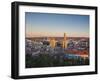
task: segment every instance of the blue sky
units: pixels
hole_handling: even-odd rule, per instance
[[[26,12],[25,14],[26,32],[26,36],[32,36],[30,37],[39,36],[37,37],[42,36],[63,36],[64,31],[66,33],[67,33],[68,36],[71,37],[69,36],[73,37],[71,36],[76,37],[89,37],[89,16],[87,15],[78,15],[66,14],[62,14],[46,13],[38,13],[30,12]]]

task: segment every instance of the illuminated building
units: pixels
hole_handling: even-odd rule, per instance
[[[62,46],[63,48],[67,48],[67,44],[66,37],[66,33],[64,33],[64,38],[62,42]]]
[[[50,41],[50,46],[53,48],[55,48],[56,42],[54,38],[51,38]]]
[[[67,48],[67,42],[66,33],[64,33],[64,39],[62,41],[62,48]],[[56,44],[56,42],[54,38],[49,38],[50,42],[50,46],[53,48],[55,48]]]

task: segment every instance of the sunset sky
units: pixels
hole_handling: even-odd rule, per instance
[[[42,36],[51,37],[49,36],[56,37],[62,37],[65,31],[65,33],[66,33],[68,37],[89,37],[89,16],[87,15],[78,15],[66,14],[62,14],[46,13],[37,13],[29,12],[25,12],[25,19],[26,33],[26,37],[44,37]]]

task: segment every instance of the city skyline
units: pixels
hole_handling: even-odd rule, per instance
[[[89,37],[89,16],[87,15],[78,15],[66,14],[62,14],[46,13],[40,13],[26,12],[25,15],[25,21],[26,25],[25,23],[26,29],[26,37],[63,37],[63,34],[64,32],[68,34],[66,35],[69,37]]]

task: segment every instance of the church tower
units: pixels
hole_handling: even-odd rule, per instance
[[[50,41],[50,46],[53,48],[55,48],[56,42],[54,38],[51,38]]]
[[[66,33],[64,33],[64,38],[62,42],[62,46],[63,48],[67,48],[67,42]]]

